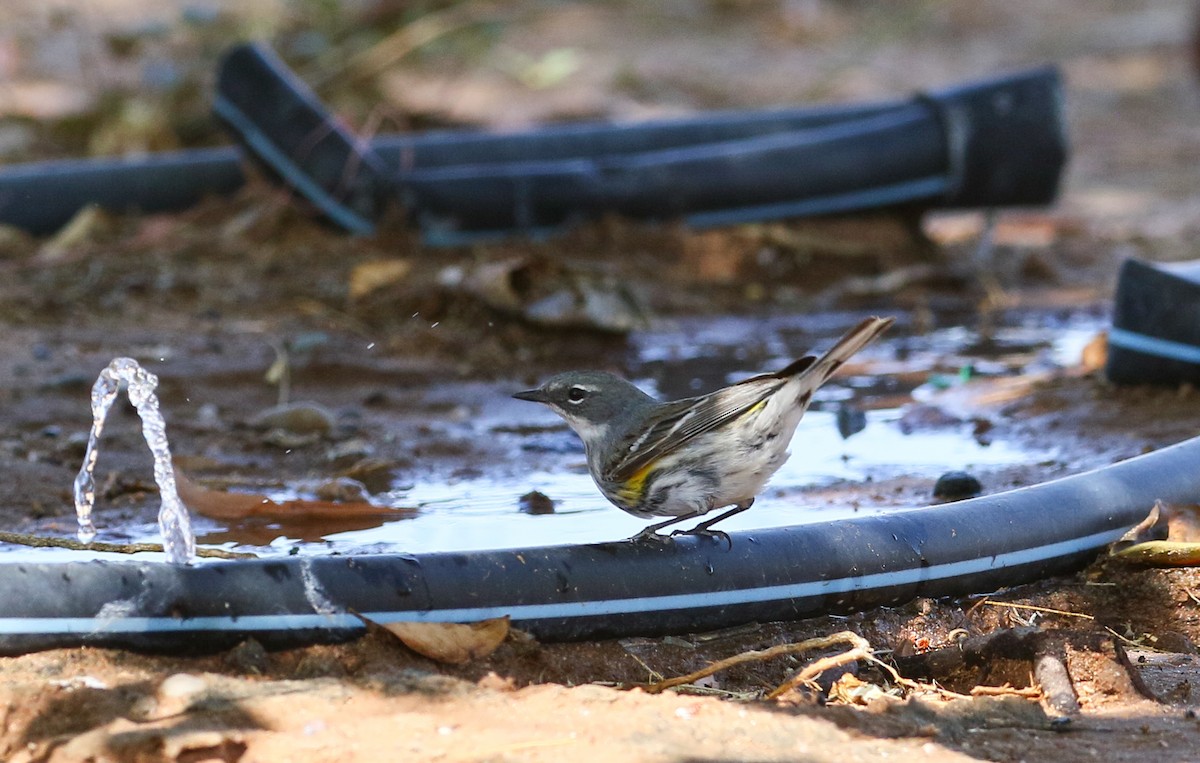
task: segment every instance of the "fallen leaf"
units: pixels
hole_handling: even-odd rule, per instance
[[[610,277],[573,268],[546,259],[521,257],[498,262],[484,263],[465,270],[457,267],[447,267],[438,278],[442,287],[454,292],[468,295],[501,312],[520,316],[533,324],[556,328],[581,328],[619,334],[646,326],[645,311],[633,294],[625,285]]]
[[[36,256],[37,261],[43,263],[57,263],[65,260],[84,245],[94,242],[110,233],[113,226],[113,219],[96,204],[88,204],[82,208],[51,238],[44,243]]]
[[[1077,228],[1078,224],[1075,220],[1056,215],[1011,212],[997,218],[991,235],[994,245],[1016,248],[1043,248],[1052,245],[1064,230],[1069,232]],[[945,213],[933,215],[922,223],[923,230],[928,237],[942,246],[971,244],[979,240],[986,228],[986,215],[979,212]]]
[[[1162,540],[1156,540],[1136,544],[1115,552],[1111,556],[1133,563],[1157,567],[1187,567],[1200,565],[1200,543],[1190,542],[1177,542]]]
[[[1101,331],[1085,346],[1081,354],[1081,366],[1085,373],[1090,373],[1103,369],[1106,365],[1108,353],[1108,331]]]
[[[1160,500],[1156,502],[1148,513],[1147,517],[1129,530],[1117,541],[1110,546],[1110,555],[1116,555],[1126,549],[1152,541],[1163,541],[1169,539],[1168,506]]]
[[[262,494],[231,492],[207,489],[193,482],[178,469],[174,469],[179,497],[188,508],[204,516],[217,519],[241,519],[260,517],[296,522],[307,521],[349,520],[367,518],[397,518],[410,515],[411,510],[376,505],[365,501],[351,501],[341,502],[301,499],[276,501]]]
[[[863,681],[847,671],[831,687],[828,696],[828,702],[836,704],[857,705],[868,705],[873,701],[886,695],[886,691],[877,685]]]
[[[490,655],[504,640],[509,632],[509,615],[472,623],[398,622],[380,624],[358,615],[365,622],[383,628],[394,635],[413,651],[439,662],[459,665]]]
[[[993,377],[972,379],[965,383],[953,383],[948,388],[922,392],[919,402],[937,407],[949,415],[966,420],[977,416],[981,410],[999,407],[1022,399],[1032,394],[1037,386],[1070,374],[1060,371],[1043,371],[1013,376]]]
[[[409,261],[402,259],[378,259],[362,263],[353,268],[349,277],[348,296],[352,301],[357,300],[373,292],[402,280],[410,273],[413,264]]]
[[[1034,215],[1008,215],[998,220],[994,234],[995,245],[1019,248],[1043,248],[1052,245],[1058,237],[1061,222],[1052,216]]]
[[[48,80],[29,80],[17,82],[7,78],[0,94],[0,116],[8,118],[21,118],[35,120],[56,120],[84,115],[94,108],[97,94],[83,86]]]

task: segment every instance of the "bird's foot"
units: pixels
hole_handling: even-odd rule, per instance
[[[732,540],[728,533],[722,530],[716,530],[702,525],[686,530],[676,530],[671,533],[671,536],[689,535],[710,538],[716,540],[723,540],[726,544],[728,549],[732,550]]]
[[[728,533],[720,530],[712,530],[712,526],[730,517],[749,509],[755,500],[753,498],[737,505],[716,517],[702,522],[688,530],[676,530],[671,535],[692,535],[703,536],[726,541],[728,549],[732,550],[732,540]]]
[[[656,526],[650,526],[630,537],[628,541],[635,544],[655,546],[661,546],[666,545],[672,542],[671,536],[658,533]]]

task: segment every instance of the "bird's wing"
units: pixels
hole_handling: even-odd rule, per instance
[[[656,461],[673,452],[693,438],[723,425],[753,409],[790,379],[799,376],[809,379],[808,393],[820,386],[851,356],[893,324],[893,319],[872,317],[865,319],[849,331],[829,350],[819,358],[808,356],[798,359],[780,371],[753,377],[709,395],[668,403],[656,409],[655,422],[647,428],[627,433],[618,443],[610,462],[604,470],[610,480],[622,484],[643,479]]]
[[[719,427],[737,418],[761,403],[785,382],[781,375],[769,374],[748,379],[712,394],[667,403],[657,409],[654,423],[647,428],[630,432],[619,441],[611,461],[606,470],[609,479],[621,483],[633,478],[636,474],[697,436]]]

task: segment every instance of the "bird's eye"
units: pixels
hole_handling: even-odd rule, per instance
[[[581,403],[587,395],[587,390],[580,386],[572,386],[568,392],[567,398],[570,403]]]

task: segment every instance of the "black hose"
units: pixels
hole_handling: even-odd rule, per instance
[[[473,621],[505,615],[543,640],[561,640],[702,631],[751,621],[782,620],[904,602],[918,596],[955,596],[991,590],[1077,569],[1147,515],[1155,500],[1190,503],[1200,500],[1195,464],[1200,461],[1200,437],[1183,443],[1097,470],[1030,487],[954,503],[820,523],[731,533],[732,546],[707,538],[683,537],[661,547],[622,542],[479,552],[305,557],[185,565],[145,562],[0,563],[0,654],[85,644],[203,651],[221,648],[251,636],[272,647],[352,638],[364,630],[354,611],[378,621]]]
[[[604,123],[546,126],[518,133],[447,131],[363,141],[349,133],[265,45],[236,46],[223,60],[213,107],[253,155],[345,230],[368,233],[391,199],[398,197],[434,244],[462,244],[477,238],[519,231],[536,232],[578,219],[611,212],[652,219],[681,217],[696,228],[907,204],[951,207],[1038,205],[1053,200],[1066,156],[1059,75],[1053,68],[1044,68],[885,103],[715,113],[635,124]],[[228,193],[242,185],[241,154],[233,149],[203,149],[138,158],[48,162],[0,169],[0,221],[41,235],[56,230],[89,202],[116,211],[160,212],[185,208],[206,195]]]
[[[244,184],[240,153],[232,147],[181,151],[129,158],[51,161],[0,167],[0,223],[17,227],[37,235],[52,233],[69,221],[78,211],[89,204],[95,204],[114,212],[138,211],[151,213],[186,209],[207,196],[231,193]]]
[[[682,218],[693,224],[712,225],[912,203],[928,206],[991,206],[1047,203],[1054,198],[1066,153],[1060,80],[1055,69],[1045,68],[921,95],[884,106],[707,117],[678,123],[662,122],[636,127],[600,125],[537,129],[521,135],[463,136],[402,147],[396,165],[347,130],[268,46],[250,43],[234,47],[221,61],[213,109],[250,153],[335,223],[355,233],[371,232],[391,193],[435,242],[460,243],[508,232],[541,233],[574,221],[616,212],[642,219]]]

